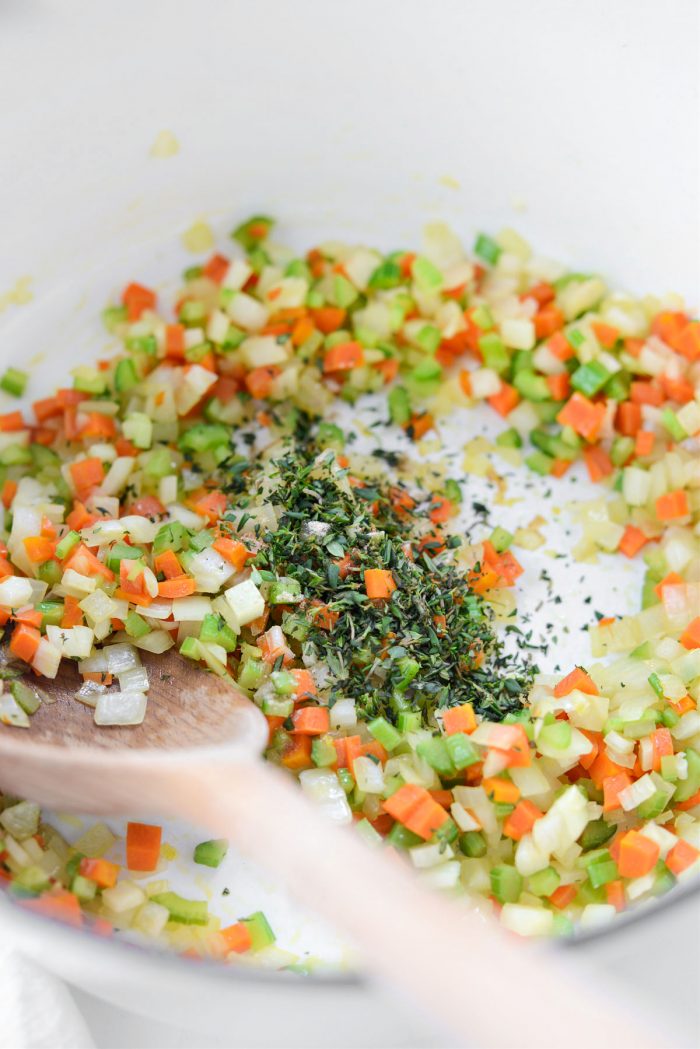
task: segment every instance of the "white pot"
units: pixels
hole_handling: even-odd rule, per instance
[[[178,236],[200,216],[221,232],[255,210],[280,218],[279,240],[303,246],[328,237],[362,240],[388,248],[414,244],[426,219],[447,219],[469,241],[477,230],[515,226],[543,252],[579,268],[600,270],[615,284],[638,293],[677,291],[698,302],[698,124],[693,99],[697,10],[694,2],[515,0],[356,0],[351,4],[225,0],[123,0],[115,5],[47,0],[40,4],[8,4],[0,11],[0,175],[3,205],[0,298],[24,275],[31,275],[34,301],[0,315],[0,362],[31,365],[34,395],[46,394],[75,363],[91,361],[107,341],[94,318],[128,278],[159,282],[189,262]],[[258,1022],[260,1045],[427,1045],[431,1027],[360,977],[297,980],[189,962],[96,939],[2,906],[4,928],[23,949],[76,984],[116,1003],[196,1029],[218,1032],[236,1016],[249,1045]],[[678,1019],[687,1032],[698,1017],[686,997],[697,984],[697,903],[690,895],[586,941],[577,947],[601,974],[622,973],[629,985]],[[148,151],[160,131],[172,130],[181,147],[176,156],[156,159]]]

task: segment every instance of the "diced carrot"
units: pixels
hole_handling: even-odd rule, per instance
[[[680,404],[685,404],[694,400],[695,394],[695,388],[692,383],[683,378],[673,378],[662,375],[661,380],[666,395],[668,399]]]
[[[598,695],[599,691],[593,680],[590,677],[581,667],[575,667],[568,675],[558,682],[554,689],[553,693],[555,698],[561,698],[576,690],[592,695]]]
[[[687,649],[693,649],[700,648],[700,615],[690,623],[680,637],[680,643]]]
[[[71,569],[82,575],[91,577],[98,575],[102,577],[108,582],[114,581],[115,577],[114,573],[89,550],[84,544],[80,542],[71,552],[63,563],[64,570]]]
[[[650,431],[641,430],[637,433],[635,445],[635,455],[638,457],[646,457],[652,453],[655,441],[655,434]]]
[[[197,499],[193,504],[193,508],[197,514],[207,518],[211,524],[215,523],[225,512],[227,508],[227,500],[225,494],[219,491],[211,491]]]
[[[88,528],[98,520],[98,516],[87,511],[83,503],[76,499],[73,504],[73,508],[66,518],[66,523],[71,530],[80,531],[84,528]]]
[[[691,361],[695,361],[700,358],[700,322],[696,321],[690,321],[687,325],[678,332],[674,338],[673,347],[676,351],[684,356]]]
[[[37,422],[42,423],[50,419],[62,416],[63,409],[55,396],[42,399],[34,402],[32,406]]]
[[[82,625],[84,621],[83,613],[79,606],[79,599],[66,594],[64,601],[64,610],[60,625],[62,628],[67,629],[77,625]]]
[[[540,308],[533,318],[536,338],[538,340],[547,338],[562,328],[565,322],[565,317],[561,310],[553,304],[549,304]]]
[[[553,286],[547,282],[540,282],[534,285],[526,291],[520,294],[520,300],[534,299],[540,307],[549,304],[555,297],[555,290]]]
[[[632,381],[630,389],[630,397],[631,401],[640,405],[644,404],[654,406],[659,406],[663,404],[664,398],[663,390],[656,384],[650,381]]]
[[[630,830],[620,838],[619,849],[618,868],[622,877],[631,878],[636,878],[644,876],[652,870],[659,859],[660,849],[658,844],[635,830]]]
[[[84,401],[88,399],[89,395],[73,388],[61,388],[56,391],[55,397],[58,403],[63,409],[70,407],[75,407]]]
[[[114,443],[115,449],[119,456],[130,457],[136,457],[139,453],[139,449],[137,449],[133,443],[120,435]]]
[[[665,310],[660,312],[652,319],[651,326],[652,333],[672,347],[678,335],[684,330],[690,320],[684,312]]]
[[[445,523],[454,513],[454,507],[451,501],[441,496],[435,495],[431,501],[431,508],[429,514],[430,520],[434,523]]]
[[[329,712],[327,707],[315,706],[308,706],[298,709],[293,713],[292,718],[295,733],[311,736],[320,735],[329,731],[330,725]]]
[[[642,415],[641,406],[637,403],[630,400],[621,402],[618,406],[616,414],[615,425],[619,433],[625,436],[635,437],[640,430],[642,425]]]
[[[676,520],[688,516],[690,512],[686,490],[678,489],[664,494],[658,498],[655,503],[655,510],[657,518],[661,521],[667,521]]]
[[[577,433],[592,444],[597,439],[605,416],[605,408],[603,404],[595,403],[576,391],[556,416],[557,420],[562,426],[569,426]]]
[[[691,710],[696,709],[696,702],[688,695],[687,695],[676,701],[669,701],[669,704],[678,715],[681,716]]]
[[[488,747],[506,756],[508,763],[507,767],[528,767],[531,763],[531,751],[528,737],[522,725],[515,724],[511,725],[499,724],[490,726],[490,732],[488,742]]]
[[[175,552],[171,549],[167,549],[154,557],[154,569],[156,573],[164,575],[166,579],[173,579],[183,575],[183,570],[179,560]]]
[[[541,818],[544,814],[535,804],[524,798],[518,802],[515,808],[507,817],[503,825],[503,834],[519,842],[523,836],[531,831],[536,821]]]
[[[652,770],[660,773],[662,758],[666,756],[672,756],[674,752],[673,739],[668,728],[664,727],[659,727],[651,734],[653,759]]]
[[[289,737],[289,743],[285,746],[280,759],[283,766],[293,771],[296,771],[310,767],[312,763],[311,758],[311,736],[302,734],[296,734]]]
[[[172,599],[190,596],[196,592],[197,586],[195,580],[190,576],[183,574],[177,577],[168,579],[158,583],[158,596]]]
[[[548,898],[551,904],[558,909],[562,910],[569,906],[575,898],[578,892],[578,886],[574,883],[559,885],[557,888]]]
[[[592,330],[599,344],[606,349],[612,349],[620,338],[620,331],[615,327],[602,322],[593,321],[591,325]]]
[[[26,609],[16,613],[12,618],[15,623],[40,629],[43,620],[43,616],[40,610],[31,608]]]
[[[442,715],[442,722],[444,731],[447,736],[457,733],[463,733],[470,734],[477,728],[477,722],[473,707],[469,702],[458,706],[445,709]]]
[[[602,745],[602,734],[589,730],[579,729],[592,745],[592,749],[586,754],[581,755],[579,762],[580,766],[586,771],[592,766],[596,759]]]
[[[18,482],[9,479],[4,481],[0,498],[6,509],[9,509],[12,504],[18,488]]]
[[[256,368],[247,373],[244,380],[246,387],[253,398],[259,400],[266,398],[270,395],[272,388],[273,382],[280,370],[277,366],[268,366]]]
[[[21,906],[25,909],[44,916],[62,921],[74,926],[81,926],[83,922],[83,915],[78,898],[73,893],[63,889],[55,889],[38,897],[31,899],[23,899],[19,901]]]
[[[156,295],[153,291],[138,283],[132,282],[127,286],[122,294],[122,302],[127,308],[128,321],[135,321],[139,319],[144,311],[155,309],[157,299]]]
[[[395,379],[398,374],[399,368],[399,360],[395,357],[387,357],[373,364],[374,369],[380,372],[386,385]]]
[[[689,867],[693,865],[700,857],[700,851],[682,838],[681,837],[668,853],[665,860],[666,865],[671,872],[676,876],[680,874]]]
[[[371,740],[363,745],[362,750],[362,756],[370,756],[377,759],[381,764],[385,763],[388,758],[388,753],[381,743],[377,740]]]
[[[454,801],[454,797],[452,791],[447,789],[434,789],[429,791],[430,797],[443,808],[449,810]]]
[[[425,788],[414,784],[408,783],[403,785],[382,803],[384,810],[399,822],[404,823],[406,819],[419,803],[429,796]]]
[[[56,545],[55,541],[46,538],[41,536],[32,536],[24,539],[23,544],[28,558],[34,564],[40,565],[52,559],[55,555]]]
[[[572,465],[572,461],[567,459],[555,458],[552,463],[549,470],[549,475],[559,478],[563,476],[568,472]]]
[[[14,629],[10,643],[10,651],[18,658],[30,664],[35,655],[41,640],[41,634],[36,628],[20,624]]]
[[[335,344],[325,355],[323,363],[323,370],[325,374],[351,370],[362,365],[364,361],[364,350],[360,343],[352,341]]]
[[[291,334],[291,339],[292,343],[295,347],[299,347],[313,335],[315,328],[312,318],[308,316],[302,316],[296,320],[293,326]]]
[[[546,376],[546,381],[553,399],[556,401],[563,401],[569,396],[570,390],[570,378],[568,372],[564,372],[556,375],[550,375]]]
[[[520,395],[515,387],[501,380],[501,385],[499,391],[495,394],[487,398],[488,402],[493,409],[504,418],[517,406],[520,401]],[[471,393],[471,386],[469,390],[465,392]],[[461,374],[468,375],[468,371]]]
[[[347,312],[342,308],[330,306],[325,306],[312,309],[311,314],[313,318],[315,326],[324,334],[329,334],[336,331],[342,327]]]
[[[413,414],[406,428],[411,438],[415,441],[422,439],[430,430],[434,428],[434,417],[428,412]]]
[[[520,797],[520,790],[513,781],[497,776],[484,778],[481,784],[489,797],[496,803],[512,804],[516,804]]]
[[[177,323],[165,325],[165,349],[167,357],[179,360],[185,360],[185,336],[186,330],[184,325]]]
[[[119,865],[111,862],[103,858],[95,858],[83,857],[80,861],[79,868],[79,872],[83,877],[88,878],[94,881],[102,888],[112,888],[116,883],[118,874],[120,869]]]
[[[640,529],[632,525],[627,525],[618,546],[620,552],[629,558],[633,558],[650,540]]]
[[[80,438],[84,440],[87,439],[111,441],[116,435],[116,425],[113,418],[102,413],[98,412],[92,412],[87,414],[87,420],[80,430]]]
[[[574,349],[561,331],[557,331],[547,340],[546,344],[551,353],[561,361],[565,361],[571,359],[574,355]]]
[[[45,447],[51,446],[56,440],[58,436],[58,430],[47,427],[33,427],[30,432],[30,438],[32,443],[39,444]]]
[[[294,677],[296,684],[294,692],[294,698],[297,701],[317,695],[317,688],[313,677],[309,671],[305,669],[293,669],[288,672]]]
[[[615,907],[616,912],[621,912],[625,906],[625,902],[624,885],[621,879],[615,879],[614,881],[607,883],[605,887],[607,903]]]
[[[311,602],[313,610],[312,615],[314,624],[317,628],[328,631],[332,631],[339,618],[339,613],[333,610],[327,605],[316,599]]]
[[[241,921],[220,930],[220,934],[223,939],[227,951],[239,954],[247,952],[252,947],[252,936],[248,927]]]
[[[133,871],[152,871],[156,870],[160,856],[162,836],[162,827],[158,825],[153,825],[136,822],[127,822],[126,849],[127,868]]]
[[[109,687],[113,684],[113,676],[110,672],[95,671],[93,672],[89,671],[87,672],[83,672],[82,676],[84,681],[90,681]]]
[[[20,411],[16,411],[0,415],[0,432],[16,432],[26,429],[27,425]]]
[[[631,785],[633,781],[628,772],[620,772],[613,776],[607,777],[603,780],[603,789],[604,795],[603,812],[608,812],[613,811],[621,807],[619,796],[620,792],[624,790]]]
[[[645,345],[645,339],[632,337],[628,337],[623,340],[624,349],[626,353],[635,358],[639,357]]]
[[[597,788],[602,790],[605,779],[616,775],[627,770],[610,759],[604,749],[600,749],[595,759],[589,768],[589,776]]]
[[[583,455],[590,479],[594,482],[599,482],[612,474],[614,470],[613,465],[607,453],[598,445],[584,449]]]
[[[73,482],[78,492],[82,492],[89,491],[96,486],[100,485],[104,479],[105,473],[101,460],[96,457],[91,457],[74,462],[70,467],[70,471]]]
[[[364,573],[364,577],[365,589],[368,597],[372,599],[388,599],[396,588],[396,584],[390,570],[380,569],[367,569]]]
[[[239,571],[243,569],[248,559],[255,556],[242,542],[225,537],[220,537],[213,542],[212,547]]]
[[[207,277],[215,283],[220,284],[227,272],[229,267],[229,258],[217,253],[212,256],[203,267],[203,275]]]

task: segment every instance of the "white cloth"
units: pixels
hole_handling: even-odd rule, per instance
[[[67,988],[57,979],[32,962],[20,956],[5,941],[0,927],[0,1049],[93,1049],[94,1043],[82,1018]]]

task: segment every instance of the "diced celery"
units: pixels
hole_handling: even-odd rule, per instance
[[[466,734],[460,732],[444,737],[444,743],[448,753],[451,762],[455,769],[460,770],[476,763],[480,760],[480,756],[475,746]]]
[[[486,234],[480,233],[477,237],[473,248],[474,254],[489,264],[494,266],[501,254],[502,250],[495,240]]]
[[[312,740],[311,755],[314,766],[322,768],[331,766],[335,764],[337,760],[337,754],[335,748],[329,740],[316,738]]]
[[[501,553],[508,549],[512,543],[514,537],[512,533],[501,527],[497,526],[490,535],[490,541],[495,550],[499,553]]]
[[[456,770],[446,743],[446,740],[440,737],[434,737],[428,740],[421,741],[416,748],[416,753],[432,768],[442,777],[455,778]]]
[[[376,740],[383,745],[388,752],[393,751],[402,741],[402,736],[393,725],[383,717],[378,717],[367,724],[368,730]]]
[[[468,831],[460,835],[459,840],[459,846],[462,853],[471,858],[480,858],[486,855],[487,847],[485,839],[482,833],[478,831]]]
[[[497,436],[495,442],[499,447],[522,448],[522,439],[518,431],[514,428],[511,428],[504,431]]]
[[[242,923],[246,926],[251,937],[251,951],[257,951],[271,945],[275,942],[276,937],[264,914],[259,911],[246,918],[242,919]]]
[[[515,867],[505,864],[494,866],[490,873],[491,888],[494,895],[500,903],[515,903],[519,899],[523,886],[523,878]]]
[[[189,900],[172,891],[162,892],[151,897],[152,901],[163,906],[168,910],[171,921],[182,924],[201,925],[206,925],[209,919],[208,906],[206,900]]]
[[[130,611],[124,621],[126,633],[135,638],[141,638],[151,632],[151,628],[147,622],[140,615],[134,611]]]
[[[549,897],[558,887],[560,883],[560,877],[556,870],[550,866],[531,875],[527,880],[527,888],[533,895],[538,896]]]
[[[25,391],[29,377],[27,373],[10,366],[5,372],[0,379],[0,388],[12,396],[18,397],[22,397]]]
[[[223,861],[228,851],[228,842],[225,838],[206,841],[198,844],[195,848],[193,857],[195,863],[214,868],[218,868]]]

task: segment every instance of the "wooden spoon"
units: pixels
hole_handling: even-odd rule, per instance
[[[368,847],[351,830],[331,824],[305,797],[289,775],[258,759],[267,739],[267,724],[257,707],[241,692],[171,652],[157,656],[143,655],[151,683],[146,721],[135,727],[97,728],[90,710],[73,698],[79,682],[74,664],[63,665],[55,681],[42,681],[42,687],[56,702],[42,704],[26,730],[0,725],[0,787],[59,809],[106,815],[152,813],[181,817],[234,840],[243,852],[279,876],[299,899],[348,934],[363,952],[366,966],[428,1010],[463,1041],[484,1046],[581,1046],[640,1047],[658,1045],[645,1018],[625,1014],[569,968],[560,953],[517,943],[461,901],[456,905],[423,888],[398,857]]]

